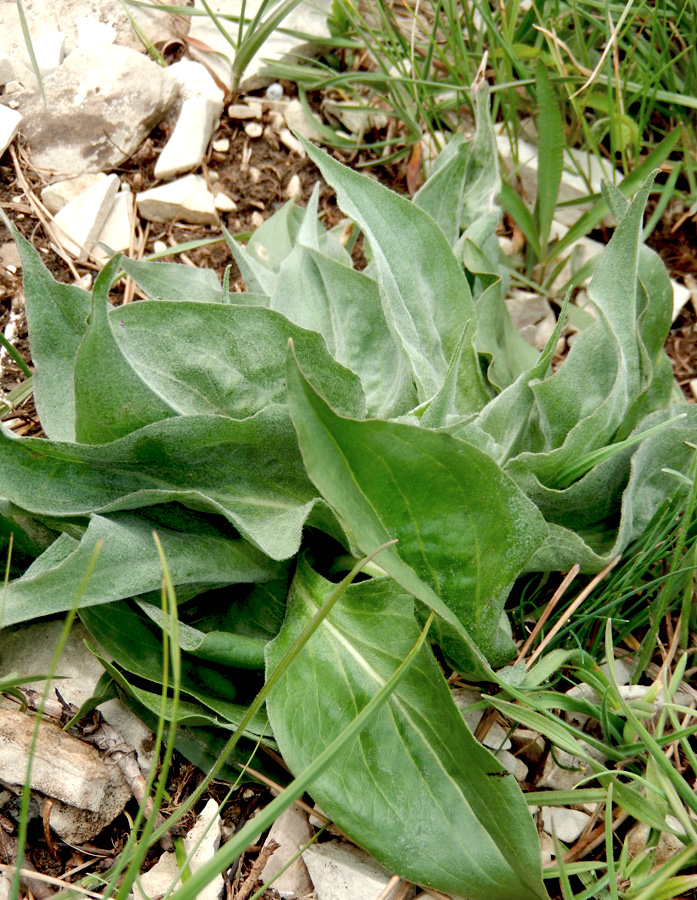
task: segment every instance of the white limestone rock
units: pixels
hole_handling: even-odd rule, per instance
[[[60,637],[63,625],[61,621],[54,620],[11,627],[3,629],[0,644],[0,672],[25,671],[27,659],[31,659],[33,671],[46,673],[50,668],[54,652]],[[103,671],[101,664],[86,647],[84,641],[90,636],[80,622],[73,624],[63,652],[58,662],[55,673],[60,679],[53,682],[50,689],[57,687],[66,701],[79,707],[85,701],[90,698]],[[140,719],[118,698],[100,705],[100,710],[106,719],[136,751],[141,770],[147,772],[153,760],[152,750],[153,734]],[[43,691],[46,682],[40,680],[24,686]],[[17,705],[0,697],[0,707],[15,709]]]
[[[675,322],[685,306],[692,297],[692,293],[689,288],[682,284],[671,278],[670,280],[673,291],[673,301],[672,322]]]
[[[204,65],[193,60],[183,59],[168,67],[168,73],[176,79],[180,86],[180,95],[184,100],[196,97],[203,97],[222,105],[218,115],[221,113],[225,95]]]
[[[199,167],[204,159],[213,132],[217,126],[223,106],[222,101],[215,101],[198,95],[184,100],[176,126],[160,155],[155,166],[154,173],[157,180],[165,180]]]
[[[18,132],[23,120],[22,115],[16,110],[12,109],[7,106],[0,104],[0,158],[7,148],[14,139]]]
[[[212,52],[201,51],[197,46],[190,46],[191,56],[209,65],[229,90],[232,86],[232,72],[231,63],[234,58],[234,49],[220,32],[213,21],[207,16],[194,16],[191,21],[189,36],[210,47]],[[316,44],[303,42],[276,29],[267,39],[245,69],[239,87],[245,90],[253,90],[266,85],[270,79],[259,76],[265,59],[282,60],[294,59],[299,55],[308,56],[316,52]],[[327,17],[331,10],[331,0],[313,0],[313,2],[301,2],[282,22],[283,29],[292,29],[314,37],[329,37]],[[240,16],[242,11],[242,0],[209,0],[209,5],[214,12],[232,16]],[[261,0],[247,0],[245,11],[246,17],[253,17],[258,11]],[[194,7],[205,12],[201,0],[195,0]]]
[[[582,201],[592,193],[600,193],[602,177],[611,180],[612,171],[604,169],[599,161],[591,154],[575,150],[573,163],[566,155],[558,195],[558,204],[576,200]],[[499,153],[505,170],[510,173],[515,170],[520,179],[523,190],[529,201],[533,201],[536,195],[538,182],[538,151],[536,146],[521,138],[517,142],[517,149],[506,134],[499,134],[496,139]],[[554,218],[570,228],[593,204],[588,200],[570,206],[558,207]],[[584,177],[579,176],[579,170],[583,173]]]
[[[60,807],[51,810],[51,826],[66,840],[72,843],[79,843],[92,838],[111,822],[123,809],[131,794],[119,768],[105,763],[96,749],[66,733],[57,725],[45,722],[39,726],[39,735],[32,762],[30,780],[31,788],[80,812],[69,815],[64,822],[58,813]],[[0,780],[15,786],[25,778],[35,724],[34,717],[17,711],[0,709]]]
[[[218,224],[218,218],[214,198],[207,186],[204,178],[199,175],[188,175],[167,184],[161,185],[138,194],[136,200],[140,215],[147,220],[157,222],[181,221],[195,224]]]
[[[134,211],[134,197],[130,190],[124,186],[114,199],[111,209],[103,226],[97,237],[96,244],[104,244],[116,252],[123,252],[128,250],[131,236],[131,224]],[[94,245],[92,255],[97,262],[104,263],[109,259],[108,255],[101,247]]]
[[[316,900],[375,900],[384,890],[392,875],[361,849],[338,841],[331,841],[325,843],[312,845],[304,852],[303,857],[314,885]]]
[[[262,883],[268,883],[312,837],[313,831],[309,824],[307,815],[294,804],[286,810],[276,819],[269,832],[264,845],[267,846],[272,840],[279,844],[265,865],[260,876]],[[313,886],[305,862],[300,858],[274,880],[272,887],[284,900],[293,900],[308,896],[312,893]]]
[[[118,167],[134,153],[151,130],[163,119],[178,95],[178,84],[166,71],[141,53],[115,45],[104,45],[88,50],[77,50],[70,54],[60,68],[44,79],[46,105],[38,91],[19,93],[20,109],[25,118],[22,130],[31,147],[33,165],[40,169],[67,175],[101,171]]]
[[[63,62],[65,55],[65,45],[66,41],[65,34],[61,31],[50,31],[32,39],[32,46],[37,64],[42,77],[49,75],[55,71]],[[25,62],[31,64],[28,54],[25,54]]]
[[[544,831],[551,835],[555,832],[560,841],[569,844],[577,840],[590,820],[590,815],[584,812],[563,807],[543,807],[541,813]]]
[[[78,49],[88,49],[104,45],[109,45],[115,43],[116,39],[116,31],[113,25],[102,21],[93,16],[78,16],[74,18],[77,31],[76,45]]]
[[[66,251],[79,260],[85,260],[89,254],[108,217],[119,188],[118,176],[110,175],[80,194],[57,213],[54,220],[54,228],[59,230],[53,235],[57,241]]]
[[[183,840],[185,850],[187,854],[191,853],[201,838],[201,843],[191,859],[189,864],[192,875],[196,873],[201,867],[211,859],[220,844],[221,832],[221,822],[218,814],[219,808],[217,803],[211,799],[199,816],[194,826]],[[156,864],[139,878],[133,885],[133,893],[135,900],[146,900],[164,896],[179,880],[179,870],[176,857],[173,853],[164,853]],[[219,900],[224,889],[223,875],[216,875],[197,895],[197,900]]]
[[[214,202],[215,208],[221,212],[233,212],[237,210],[237,205],[231,197],[222,191],[218,191],[214,196]]]
[[[295,99],[283,104],[278,104],[283,115],[288,128],[304,137],[308,140],[315,141],[321,141],[321,134],[313,125],[306,114],[304,108],[299,100]]]
[[[90,18],[114,30],[116,43],[141,52],[142,44],[129,19],[128,14],[119,0],[43,0],[23,0],[29,29],[33,39],[47,32],[59,30],[65,34],[67,47],[79,47],[79,21],[85,18]],[[188,22],[163,11],[136,6],[129,6],[128,10],[139,30],[154,44],[179,36],[187,29]],[[3,26],[2,45],[12,60],[25,53],[26,48],[17,7],[15,0],[0,0],[0,20]]]
[[[70,179],[58,181],[48,185],[41,191],[41,201],[51,214],[55,215],[70,202],[92,186],[107,179],[106,173],[87,173]]]

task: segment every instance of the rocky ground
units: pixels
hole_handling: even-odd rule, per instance
[[[224,49],[209,21],[138,11],[138,25],[163,54],[169,66],[164,70],[145,55],[117,0],[56,0],[25,4],[46,91],[46,104],[30,67],[13,0],[0,0],[0,208],[39,250],[56,279],[90,285],[106,258],[100,243],[138,258],[151,255],[215,269],[221,277],[232,261],[220,233],[223,225],[233,234],[249,233],[290,198],[303,205],[319,177],[290,129],[317,137],[289,82],[270,86],[258,77],[256,63],[248,68],[244,90],[232,92],[228,68],[205,48]],[[128,824],[122,810],[135,811],[129,790],[101,760],[100,751],[53,730],[42,739],[29,841],[31,863],[50,879],[106,870],[127,838]],[[675,322],[666,346],[686,395],[697,396],[696,234],[694,222],[679,208],[670,210],[651,239],[675,278]],[[390,875],[334,837],[316,846],[293,869],[295,880],[279,886],[287,897],[315,896],[320,900],[411,897],[413,889],[388,880]],[[296,810],[284,817],[263,845],[253,847],[222,880],[211,885],[211,895],[245,900],[271,871],[269,860],[285,860],[311,835],[306,813]],[[216,814],[228,786],[216,784],[181,827],[189,846],[210,826],[200,860],[256,810],[269,797],[266,787],[244,785],[226,804],[222,818]],[[0,794],[0,856],[11,862],[17,803],[11,786],[20,782],[28,743],[27,721],[10,702],[11,712],[0,711],[0,783],[10,787]],[[32,363],[23,306],[20,261],[7,229],[0,224],[0,327],[28,365]],[[561,788],[562,769],[545,756],[543,742],[533,733],[519,733],[503,747],[509,769],[524,783]],[[3,637],[0,647],[0,675],[15,670],[43,670],[37,647],[51,649],[56,636],[48,624]],[[78,704],[90,693],[102,669],[81,647],[77,630],[59,671],[70,679],[60,686],[67,702]],[[123,737],[134,747],[147,770],[150,735],[118,706],[112,706],[107,717],[120,731],[104,740],[113,762]],[[168,811],[177,807],[193,790],[201,774],[177,756],[169,785]],[[174,876],[172,853],[149,857],[143,887],[151,897],[164,892]],[[41,433],[30,399],[7,411],[2,419],[20,435]],[[554,821],[559,837],[570,843],[593,832],[586,812]],[[5,397],[24,380],[19,366],[0,350],[0,389]],[[542,340],[551,308],[545,303],[520,323],[532,342]],[[505,735],[493,716],[469,721],[482,740],[498,748]],[[408,193],[406,167],[374,168],[373,173],[397,190]],[[319,207],[328,225],[341,220],[331,190],[322,186]],[[116,303],[137,300],[136,287],[126,280],[113,295]],[[56,883],[33,879],[26,884],[38,898],[56,891]],[[294,24],[301,30],[321,33],[323,18],[314,14]],[[551,813],[540,820],[546,851],[550,855]],[[503,247],[515,245],[515,228],[502,227]],[[464,709],[478,700],[459,688],[457,701]],[[512,298],[511,310],[532,308],[529,297]],[[167,255],[176,245],[203,242],[181,254]],[[359,872],[361,880],[343,887],[348,872]],[[243,288],[233,262],[230,285]],[[291,51],[288,44],[272,48],[277,57]],[[0,898],[8,886],[0,879]]]

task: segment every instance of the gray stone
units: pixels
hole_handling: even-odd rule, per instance
[[[260,876],[263,884],[272,880],[280,870],[311,839],[313,832],[309,824],[307,815],[294,804],[283,812],[275,821],[270,830],[264,846],[268,845],[272,840],[279,844],[265,865]],[[293,900],[310,895],[313,888],[306,865],[300,857],[273,881],[273,889],[285,900]]]
[[[677,836],[663,830],[653,851],[652,866],[657,867],[663,864],[685,849],[685,844]],[[632,859],[645,850],[651,829],[648,825],[642,822],[637,822],[630,830],[627,836],[627,851]],[[683,827],[675,817],[668,815],[666,819],[666,824],[679,833],[684,833]]]
[[[14,139],[18,132],[23,118],[20,113],[4,105],[0,104],[0,158],[7,148]]]
[[[118,766],[106,765],[96,749],[69,735],[58,726],[48,722],[42,722],[39,727],[38,738],[34,751],[29,778],[32,789],[87,814],[77,834],[68,819],[62,822],[57,814],[55,821],[51,810],[51,824],[62,837],[72,843],[91,839],[119,815],[132,794]],[[11,785],[25,782],[35,723],[34,717],[12,710],[0,709],[0,779]],[[81,816],[73,814],[72,819],[79,822]]]
[[[66,251],[79,260],[85,260],[90,252],[109,215],[119,187],[119,176],[111,175],[98,182],[79,195],[65,206],[55,215],[53,228],[54,237]]]
[[[563,807],[542,807],[541,814],[544,831],[550,834],[555,833],[560,840],[565,843],[572,843],[577,840],[590,820],[590,816],[584,812]]]
[[[33,164],[40,169],[70,175],[107,170],[119,166],[135,152],[148,134],[163,118],[176,99],[178,91],[177,83],[166,71],[143,55],[127,48],[105,45],[93,49],[73,51],[59,69],[44,80],[47,105],[36,91],[19,94],[21,111],[25,118],[22,130],[31,147]]]
[[[51,214],[55,215],[70,202],[95,184],[106,179],[106,173],[88,173],[69,179],[58,181],[48,185],[41,191],[41,201]]]
[[[31,660],[32,669],[37,672],[49,672],[52,662],[52,658],[60,637],[63,625],[60,620],[34,623],[3,629],[0,644],[0,672],[26,671],[27,660]],[[50,696],[54,697],[53,690],[56,686],[67,702],[79,706],[91,697],[98,681],[104,671],[101,664],[85,645],[85,639],[89,639],[89,634],[81,623],[74,623],[54,673],[61,678],[51,683]],[[136,751],[142,771],[147,772],[152,762],[152,733],[136,715],[120,700],[115,699],[101,705],[100,709],[106,719]],[[45,681],[40,680],[24,685],[40,691],[45,687]],[[0,697],[0,707],[15,709],[17,705]]]
[[[0,85],[5,85],[15,79],[15,70],[12,61],[6,53],[0,52]]]
[[[184,101],[176,126],[160,155],[155,166],[154,173],[157,180],[164,180],[199,167],[204,159],[212,134],[218,123],[223,106],[222,101],[216,101],[200,96],[193,96]]]
[[[541,790],[570,790],[580,781],[587,778],[593,771],[591,766],[584,760],[556,747],[553,754],[550,752],[545,763],[543,774],[537,786]],[[606,762],[606,757],[582,740],[583,751],[591,758],[603,764]],[[555,757],[560,764],[558,766]]]
[[[336,841],[330,841],[325,843],[312,845],[304,852],[303,857],[314,885],[317,900],[375,900],[384,890],[392,875],[362,850],[354,846]]]
[[[199,175],[188,175],[169,183],[159,186],[138,194],[136,200],[140,214],[145,219],[156,222],[182,221],[194,224],[217,224],[218,218],[213,195],[209,191],[204,178]]]
[[[512,290],[510,296],[505,300],[513,325],[527,342],[538,349],[544,349],[546,341],[543,336],[549,337],[556,324],[556,319],[550,305],[546,299],[534,293],[517,290]],[[538,331],[543,322],[548,330],[543,333]],[[542,347],[538,345],[542,340]]]

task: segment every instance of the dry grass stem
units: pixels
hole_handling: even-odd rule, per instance
[[[619,561],[622,555],[618,555],[606,565],[604,569],[595,576],[562,615],[534,652],[526,664],[526,668],[530,667],[563,626],[577,610],[583,602],[594,589],[606,576],[615,566]]]

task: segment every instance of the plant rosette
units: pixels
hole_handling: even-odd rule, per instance
[[[478,131],[469,143],[459,136],[446,147],[413,203],[343,166],[308,143],[305,147],[366,241],[370,265],[357,272],[339,238],[318,223],[316,191],[305,212],[289,203],[257,230],[245,249],[228,240],[249,292],[231,295],[210,270],[114,257],[99,275],[91,292],[55,282],[32,247],[14,231],[23,262],[36,406],[46,438],[19,438],[3,426],[0,435],[0,491],[4,534],[12,531],[28,567],[5,592],[4,625],[70,610],[95,547],[102,546],[78,613],[113,661],[108,668],[119,689],[147,719],[159,711],[163,616],[159,604],[162,568],[151,532],[158,534],[180,605],[182,669],[178,746],[196,763],[209,766],[225,735],[241,721],[253,695],[332,589],[331,576],[388,541],[365,578],[348,589],[273,690],[245,735],[278,747],[296,774],[314,760],[384,686],[414,645],[427,612],[437,615],[429,636],[455,670],[492,680],[515,651],[504,607],[512,583],[523,572],[566,570],[576,563],[596,573],[642,532],[663,500],[683,485],[663,467],[686,473],[697,434],[697,412],[682,400],[663,348],[671,317],[671,287],[661,260],[640,242],[648,180],[630,205],[610,187],[606,195],[618,225],[588,289],[599,316],[579,336],[558,372],[550,366],[565,315],[540,355],[518,336],[505,309],[507,281],[495,234],[500,183],[486,91],[476,93]],[[335,822],[386,866],[415,882],[477,900],[545,897],[535,827],[513,777],[492,777],[502,766],[468,733],[430,649],[425,646],[405,678],[371,722],[318,779],[312,792]],[[150,299],[113,309],[108,292],[122,268]]]

